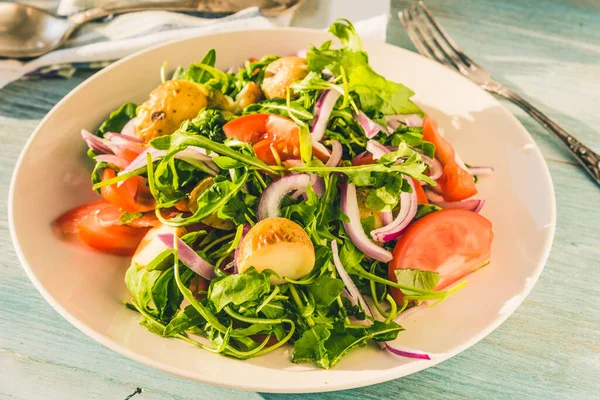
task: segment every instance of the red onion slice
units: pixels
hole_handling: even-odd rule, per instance
[[[389,130],[393,132],[402,124],[409,127],[419,127],[423,126],[423,119],[420,115],[416,114],[399,114],[395,115],[386,115],[385,118]]]
[[[369,140],[366,146],[366,150],[372,154],[373,155],[373,159],[376,160],[380,158],[384,155],[390,153],[390,149],[378,142],[374,140]]]
[[[323,137],[332,111],[338,99],[341,95],[337,90],[327,89],[323,90],[314,108],[314,113],[316,117],[313,124],[311,132],[313,142],[319,142]]]
[[[89,148],[97,153],[102,154],[112,154],[113,152],[109,146],[109,142],[83,129],[81,132],[82,137],[87,144]]]
[[[349,217],[350,222],[343,221],[345,230],[353,244],[366,255],[381,262],[388,262],[393,258],[392,253],[377,245],[370,240],[365,233],[360,221],[360,215],[356,193],[356,188],[354,184],[345,183],[342,185],[341,198],[341,210]]]
[[[372,231],[371,234],[374,240],[385,242],[393,240],[400,236],[414,218],[418,209],[418,204],[416,192],[413,179],[405,176],[412,189],[412,193],[406,192],[402,192],[400,195],[400,209],[396,217],[393,222],[385,226]]]
[[[391,211],[384,211],[380,213],[381,219],[383,226],[389,225],[393,220],[393,215]]]
[[[314,149],[326,156],[331,157],[331,155],[330,150],[321,143],[313,139],[313,140],[312,144]]]
[[[344,283],[349,293],[350,297],[354,303],[358,302],[364,310],[369,317],[373,317],[371,312],[367,303],[343,266],[340,259],[339,254],[337,242],[335,240],[331,240],[331,245],[333,256],[333,261],[340,278]]]
[[[419,352],[416,350],[410,349],[403,346],[400,346],[391,342],[385,342],[386,349],[392,353],[399,356],[415,359],[431,360],[431,358],[428,354]]]
[[[376,136],[379,132],[383,132],[389,135],[388,129],[370,119],[364,112],[360,111],[359,113],[355,113],[354,116],[357,121],[361,126],[365,132],[366,138],[372,138]]]
[[[112,141],[116,143],[124,143],[128,142],[131,143],[144,144],[144,141],[135,137],[123,134],[122,133],[106,132],[104,135],[105,138]]]
[[[326,164],[327,167],[334,167],[338,165],[342,158],[343,150],[342,146],[340,142],[336,140],[332,140],[332,148],[331,155],[329,159]]]
[[[109,164],[111,164],[117,167],[121,170],[122,170],[126,169],[130,162],[122,158],[112,154],[102,154],[95,157],[93,158],[98,162],[105,162]]]
[[[395,219],[387,224],[384,221],[384,226],[372,231],[371,234],[374,240],[386,242],[398,238],[410,223],[416,214],[418,209],[418,203],[413,179],[409,177],[403,176],[409,183],[412,189],[412,193],[404,192],[400,193],[400,209]],[[373,154],[373,158],[377,159],[390,152],[390,149],[374,140],[368,140],[366,149]],[[385,218],[388,219],[390,215],[386,215]]]
[[[463,209],[479,213],[485,204],[485,200],[479,199],[472,199],[461,201],[453,202],[449,202],[445,201],[443,197],[439,194],[427,189],[425,192],[428,199],[432,204],[436,205],[445,209]]]
[[[146,154],[150,153],[152,157],[152,162],[163,156],[168,152],[166,150],[162,150],[156,149],[152,147],[148,147],[137,156],[125,169],[120,171],[118,175],[122,175],[139,169],[147,166],[147,158]]]
[[[277,217],[279,214],[280,203],[287,194],[295,190],[306,190],[307,186],[312,185],[314,190],[317,195],[322,195],[324,187],[322,179],[307,173],[299,173],[286,176],[270,184],[263,192],[259,201],[257,216],[258,220],[261,220],[272,217]]]
[[[182,240],[171,233],[159,234],[158,237],[168,248],[175,249],[174,240],[177,239],[178,257],[187,267],[191,269],[199,275],[208,280],[211,280],[215,278],[214,267],[197,254],[197,253]]]
[[[121,134],[126,136],[135,137],[135,117],[129,121],[125,124],[121,131]]]

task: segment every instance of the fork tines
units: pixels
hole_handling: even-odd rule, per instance
[[[470,58],[466,56],[455,42],[449,36],[435,19],[423,1],[419,2],[402,11],[398,14],[401,21],[412,42],[420,53],[425,56],[464,73],[475,64]]]

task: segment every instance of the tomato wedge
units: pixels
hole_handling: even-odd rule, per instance
[[[473,175],[459,166],[455,160],[455,152],[452,146],[438,132],[437,125],[433,119],[426,115],[423,121],[423,139],[434,144],[436,148],[435,153],[436,158],[439,160],[443,167],[443,173],[437,182],[442,190],[443,197],[447,201],[460,201],[475,195],[477,191],[474,181]]]
[[[418,181],[413,179],[413,183],[417,197],[417,200],[418,204],[429,204],[429,202],[424,190],[421,185]]]
[[[292,120],[275,114],[250,114],[234,119],[223,126],[223,130],[228,138],[236,138],[242,141],[253,144],[256,156],[268,165],[277,165],[276,153],[280,161],[301,158],[299,133],[301,129]],[[313,148],[314,155],[325,163],[329,159],[329,154],[325,154],[317,148]]]
[[[100,189],[102,195],[105,200],[120,207],[125,211],[130,212],[147,212],[155,209],[155,201],[149,189],[145,184],[143,178],[139,177],[132,177],[123,182],[121,186],[114,184],[105,186]],[[107,168],[102,172],[102,181],[106,181],[117,176],[114,170]]]
[[[151,225],[157,222],[156,216],[148,215],[132,222],[131,226],[121,224],[118,219],[122,212],[119,207],[104,200],[100,200],[77,207],[65,213],[55,221],[55,231],[60,236],[65,236],[76,234],[90,247],[111,254],[131,256]]]
[[[405,268],[436,272],[440,274],[440,279],[435,289],[441,289],[459,280],[485,264],[490,260],[490,251],[493,235],[491,222],[484,217],[474,212],[460,209],[446,209],[429,214],[413,223],[398,241],[393,251],[394,259],[389,263],[388,274],[390,280],[396,281],[395,270]],[[404,295],[398,290],[393,288],[392,294],[399,305],[403,304]]]

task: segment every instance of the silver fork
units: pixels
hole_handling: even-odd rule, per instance
[[[412,42],[421,54],[459,72],[487,91],[501,96],[509,100],[524,110],[533,118],[562,141],[577,160],[587,171],[598,185],[600,185],[600,156],[592,150],[577,140],[544,114],[519,95],[508,89],[492,78],[490,73],[466,55],[437,22],[423,1],[419,2],[398,13],[399,17]]]

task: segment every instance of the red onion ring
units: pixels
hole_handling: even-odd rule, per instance
[[[426,195],[428,199],[432,204],[436,205],[445,209],[463,209],[479,213],[485,204],[485,200],[481,199],[472,199],[461,201],[453,202],[449,202],[445,201],[441,195],[434,192],[430,190],[425,190]]]
[[[393,215],[391,211],[384,211],[380,213],[380,214],[383,226],[389,225],[393,220]]]
[[[325,165],[328,167],[334,167],[338,165],[342,158],[343,150],[342,146],[340,142],[336,140],[332,140],[332,148],[331,155],[329,159]]]
[[[178,253],[178,257],[187,267],[191,269],[199,275],[208,280],[211,280],[215,278],[214,267],[197,254],[197,253],[182,240],[171,233],[166,233],[164,234],[159,234],[158,237],[168,248],[174,249],[175,247],[174,240],[177,240]]]
[[[279,214],[280,203],[287,194],[295,190],[306,190],[307,186],[312,185],[313,189],[317,195],[322,195],[324,187],[322,179],[311,174],[304,173],[292,174],[284,177],[270,184],[263,192],[259,201],[257,216],[258,220],[261,220],[272,217],[277,217]]]
[[[332,111],[338,99],[341,95],[337,90],[327,89],[322,91],[322,92],[314,107],[314,113],[316,116],[312,127],[311,134],[313,142],[319,142],[323,137]]]
[[[370,240],[365,233],[360,221],[360,215],[356,193],[356,188],[354,184],[345,183],[342,185],[341,198],[341,209],[349,218],[349,222],[343,221],[344,228],[353,244],[362,252],[366,255],[381,262],[389,262],[393,258],[392,253],[377,245]]]
[[[410,223],[416,214],[418,207],[416,192],[413,179],[408,177],[403,176],[408,182],[412,189],[412,193],[404,192],[400,193],[400,209],[397,216],[393,221],[389,222],[382,227],[372,231],[371,236],[374,240],[386,242],[393,240],[400,236]],[[390,152],[390,149],[374,140],[367,141],[367,150],[373,154],[373,158],[377,159]],[[386,215],[386,219],[390,216]]]
[[[416,192],[413,179],[405,177],[412,189],[412,193],[406,192],[402,192],[400,195],[400,209],[397,216],[390,224],[372,231],[371,234],[374,240],[385,242],[393,240],[398,238],[408,226],[414,218],[418,209],[418,204]]]

